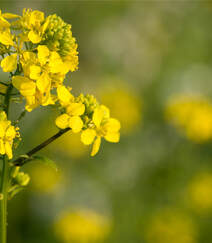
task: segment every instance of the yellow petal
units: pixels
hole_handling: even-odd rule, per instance
[[[36,10],[34,12],[33,10],[30,16],[30,24],[36,26],[37,26],[42,22],[44,21],[44,13],[40,11]]]
[[[29,96],[25,97],[26,99],[26,104],[25,109],[29,112],[30,112],[38,106],[40,105],[40,104],[36,98],[34,97],[36,96]]]
[[[41,100],[42,100],[41,104],[44,106],[55,104],[55,100],[53,94],[52,96],[49,89],[49,91],[46,95],[45,93],[45,97],[44,95]]]
[[[13,140],[16,136],[16,131],[14,126],[9,126],[7,130],[6,129],[6,134],[5,134],[8,140]]]
[[[73,97],[69,91],[66,87],[61,85],[61,87],[60,85],[57,89],[57,92],[58,98],[62,106],[67,106],[69,103],[72,98],[73,100]]]
[[[42,73],[42,74],[38,79],[36,82],[37,87],[42,94],[48,91],[49,89],[50,91],[51,80],[48,74],[46,73]]]
[[[72,116],[74,117],[70,117],[69,122],[69,126],[72,130],[75,134],[76,133],[80,132],[83,126],[83,122],[79,116]]]
[[[105,124],[103,125],[105,126],[103,126],[106,131],[111,132],[117,132],[119,131],[121,126],[119,121],[118,120],[113,118],[109,118]]]
[[[43,34],[46,30],[49,24],[49,18],[46,18],[45,22],[42,26],[41,29],[41,31]]]
[[[35,95],[31,95],[33,96],[28,96],[26,97],[27,105],[31,105],[29,106],[35,105],[36,102]]]
[[[0,154],[3,154],[1,155],[5,154],[5,147],[4,143],[2,139],[0,139]]]
[[[48,47],[44,45],[39,45],[37,49],[38,51],[38,56],[39,62],[43,65],[47,62],[49,54],[50,53]]]
[[[57,126],[58,127],[62,129],[64,129],[68,127],[69,127],[69,121],[70,117],[66,114],[64,114],[60,115],[59,117],[57,117],[55,122]]]
[[[93,115],[92,119],[94,123],[97,127],[99,127],[103,119],[104,118],[108,118],[109,116],[109,109],[105,106],[101,105],[95,109]]]
[[[23,57],[26,62],[28,61],[31,62],[35,62],[36,60],[36,54],[32,52],[26,51],[23,53]]]
[[[2,17],[8,19],[18,18],[21,16],[14,14],[9,13],[6,13],[2,14]]]
[[[12,159],[13,156],[12,151],[12,146],[7,140],[5,143],[5,152],[8,156],[9,159]]]
[[[30,78],[36,80],[40,77],[41,69],[39,66],[35,65],[31,65],[29,71],[30,69]]]
[[[5,32],[0,32],[0,43],[4,44],[5,45],[9,45],[13,46],[14,44],[12,39],[12,35],[8,32],[7,31]]]
[[[39,43],[41,41],[41,37],[38,32],[37,34],[36,32],[32,30],[28,33],[28,37],[31,42],[35,44]]]
[[[0,136],[2,139],[5,135],[6,130],[9,125],[10,125],[10,121],[5,120],[1,120],[3,121],[0,121]]]
[[[17,66],[17,54],[12,54],[12,55],[5,57],[1,62],[1,66],[4,72],[11,72],[15,70],[16,70]]]
[[[10,28],[8,27],[10,27],[10,23],[5,19],[1,16],[0,17],[0,29]]]
[[[107,133],[104,137],[108,142],[116,143],[119,142],[120,138],[120,133],[118,132],[109,132],[111,133]]]
[[[95,140],[92,147],[91,156],[95,156],[98,152],[101,144],[101,138],[99,135]]]
[[[67,112],[70,116],[79,116],[83,114],[84,114],[85,108],[84,104],[80,103],[71,103],[67,106],[66,110]]]
[[[65,65],[64,65],[62,60],[60,56],[57,52],[51,52],[50,58],[49,61],[50,72],[55,73],[66,73],[68,72],[68,68],[67,70]]]
[[[7,116],[5,112],[4,111],[0,111],[0,121],[3,121],[7,120]]]
[[[93,142],[96,135],[96,131],[93,129],[87,128],[89,129],[87,129],[83,131],[82,130],[81,139],[82,143],[86,145],[89,145]]]
[[[13,76],[12,79],[12,83],[14,86],[14,87],[18,89],[23,96],[31,96],[35,94],[36,90],[36,85],[33,81],[26,77],[20,76]]]

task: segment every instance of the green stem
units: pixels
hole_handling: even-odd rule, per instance
[[[2,243],[6,243],[7,241],[7,200],[8,192],[9,172],[9,166],[7,154],[3,156],[2,165],[1,183],[0,186],[0,194],[1,192],[0,201],[0,242]],[[11,85],[9,85],[6,93],[4,101],[5,109],[4,109],[7,116],[8,117],[10,101],[10,95],[13,88],[13,86]]]
[[[7,241],[7,197],[8,181],[9,165],[8,160],[6,155],[5,155],[3,160],[1,184],[1,197],[2,197],[0,201],[0,242],[2,243],[6,243]]]

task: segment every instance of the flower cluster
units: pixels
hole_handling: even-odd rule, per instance
[[[106,139],[107,141],[115,143],[119,141],[120,135],[119,131],[120,129],[120,122],[116,119],[110,117],[110,112],[108,108],[104,105],[100,105],[92,95],[87,95],[85,96],[82,94],[75,98],[68,89],[64,86],[57,87],[57,92],[60,103],[64,109],[62,114],[56,118],[56,124],[59,128],[64,129],[70,127],[74,133],[81,132],[81,140],[83,144],[88,145],[93,144],[91,156],[94,156],[99,150],[101,142],[102,137]]]
[[[95,155],[98,151],[101,143],[101,138],[105,138],[108,142],[119,142],[119,136],[120,124],[118,120],[110,117],[109,109],[103,105],[100,105],[92,95],[80,95],[76,97],[70,93],[72,87],[64,86],[64,80],[68,72],[72,72],[78,69],[78,55],[76,39],[72,36],[71,25],[66,23],[59,17],[55,14],[46,17],[43,12],[24,8],[22,16],[7,13],[3,14],[0,11],[0,55],[2,56],[1,65],[3,71],[10,73],[11,79],[7,85],[18,90],[18,95],[15,99],[25,100],[25,109],[29,112],[40,106],[44,106],[53,105],[61,110],[61,114],[56,120],[56,125],[61,129],[70,128],[74,134],[81,132],[81,142],[86,145],[93,144],[91,155]],[[6,93],[7,89],[1,89],[2,93]],[[11,156],[11,152],[7,152]]]
[[[176,97],[171,99],[166,108],[166,117],[169,122],[173,124],[178,128],[182,130],[187,136],[191,140],[198,143],[205,142],[212,138],[212,106],[211,102],[207,99],[199,96],[195,96],[189,97],[190,96],[183,97],[185,96]]]
[[[51,15],[45,18],[43,12],[24,9],[23,16],[4,14],[1,17],[2,31],[0,28],[0,44],[1,42],[0,50],[2,55],[7,54],[1,62],[1,66],[4,72],[14,72],[12,80],[14,87],[18,89],[21,94],[26,100],[26,108],[28,112],[40,105],[47,106],[45,105],[54,104],[56,100],[53,94],[54,90],[59,84],[63,83],[66,74],[70,71],[75,71],[78,67],[78,58],[77,45],[74,37],[72,37],[71,26],[63,22],[63,20],[55,15]],[[9,23],[5,18],[15,18],[16,20]],[[14,33],[11,32],[15,29]]]

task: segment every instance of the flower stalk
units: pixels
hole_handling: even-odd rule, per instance
[[[1,195],[0,198],[0,242],[2,243],[6,243],[7,241],[7,209],[8,195],[8,191],[9,171],[9,164],[7,155],[4,155],[2,161],[2,170],[1,181],[0,186],[1,184],[0,195]],[[8,118],[9,113],[10,101],[10,95],[13,88],[12,84],[11,86],[10,84],[7,89],[7,90],[4,101],[5,108],[5,112]]]
[[[34,159],[30,157],[48,145],[61,136],[65,133],[69,131],[70,129],[71,128],[67,128],[62,130],[61,130],[54,135],[43,142],[29,151],[23,156],[21,156],[14,161],[13,164],[13,165],[18,166],[22,166],[30,161],[31,161]]]
[[[96,99],[91,95],[80,94],[78,97],[71,93],[72,88],[64,84],[64,79],[69,72],[73,72],[78,69],[78,46],[74,37],[72,36],[71,25],[64,22],[60,17],[55,14],[46,17],[44,13],[38,10],[24,9],[22,16],[14,14],[0,12],[0,66],[4,72],[10,74],[10,80],[7,82],[0,81],[0,158],[2,158],[2,163],[0,175],[0,243],[7,243],[7,204],[8,200],[13,198],[16,194],[26,187],[30,179],[29,175],[20,170],[21,166],[36,159],[34,155],[36,153],[70,130],[74,133],[81,133],[81,142],[86,145],[92,145],[91,156],[94,156],[99,150],[102,139],[115,143],[119,141],[120,133],[120,124],[118,120],[110,117],[110,112],[108,108],[98,103]],[[26,153],[13,160],[13,150],[17,148],[21,140],[18,125],[27,112],[31,112],[35,109],[44,106],[53,106],[61,113],[55,119],[55,125],[59,128],[58,132],[43,142]],[[24,107],[17,119],[13,121],[9,119],[9,109],[13,102],[20,103],[25,102]]]

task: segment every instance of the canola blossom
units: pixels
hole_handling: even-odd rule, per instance
[[[24,9],[22,16],[10,14],[1,14],[0,42],[1,44],[0,53],[2,57],[1,64],[2,71],[11,73],[11,79],[7,84],[18,91],[20,101],[25,100],[25,107],[26,111],[30,112],[39,107],[51,105],[57,107],[61,114],[55,119],[56,126],[60,129],[70,128],[73,133],[81,133],[81,140],[83,144],[88,145],[93,144],[91,155],[93,156],[98,152],[102,138],[110,142],[118,142],[119,138],[120,122],[114,118],[111,118],[109,109],[103,105],[99,104],[92,95],[80,95],[76,98],[71,92],[71,87],[64,85],[64,80],[67,74],[78,69],[78,53],[76,39],[72,36],[71,25],[66,23],[59,17],[55,14],[47,16],[42,12],[37,10],[33,11],[30,9]],[[6,90],[2,92],[6,94]]]
[[[0,111],[0,154],[3,155],[7,155],[10,160],[13,156],[12,148],[13,144],[13,140],[18,137],[19,137],[19,132],[17,131],[18,129],[11,125],[11,121],[7,120],[7,116],[5,112],[4,111]]]
[[[7,200],[10,199],[25,187],[26,187],[30,180],[29,175],[19,170],[23,165],[34,160],[41,160],[45,163],[50,164],[49,160],[40,156],[34,155],[49,144],[67,132],[80,135],[81,141],[83,145],[92,145],[91,156],[94,156],[99,150],[102,138],[110,142],[115,143],[119,142],[120,136],[120,123],[117,119],[110,117],[110,110],[105,106],[98,103],[94,96],[86,94],[81,94],[78,96],[74,96],[71,87],[64,83],[67,74],[78,70],[78,46],[76,40],[72,35],[71,25],[63,21],[60,17],[55,14],[47,16],[41,11],[28,9],[24,9],[22,15],[0,12],[0,65],[3,72],[8,73],[9,80],[0,80],[0,157],[2,160],[2,164],[0,192],[0,243],[6,243],[6,208]],[[19,122],[25,115],[42,106],[51,106],[58,111],[58,115],[55,119],[55,125],[59,130],[57,133],[29,151],[13,159],[14,151],[22,141],[19,132]],[[23,103],[24,109],[15,112],[12,119],[10,121],[10,108],[14,102],[19,103]]]

